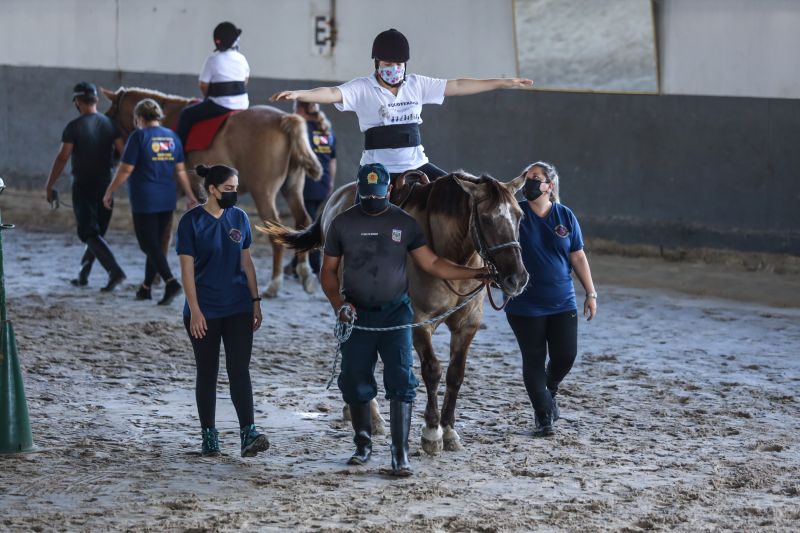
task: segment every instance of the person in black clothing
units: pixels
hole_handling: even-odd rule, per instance
[[[108,283],[101,290],[105,292],[111,291],[125,279],[125,275],[104,238],[113,211],[103,205],[103,195],[111,179],[114,147],[121,154],[124,148],[123,136],[110,119],[97,111],[98,97],[96,87],[89,82],[81,82],[73,88],[73,102],[80,116],[68,124],[63,132],[60,150],[53,164],[46,186],[46,197],[48,202],[53,202],[55,198],[54,186],[70,158],[73,178],[72,191],[72,203],[77,223],[78,236],[86,245],[79,274],[71,283],[77,286],[86,286],[95,257],[109,273]]]
[[[306,120],[309,142],[323,169],[322,175],[317,182],[306,178],[303,193],[304,207],[313,221],[316,217],[317,212],[332,192],[336,173],[336,140],[330,123],[325,114],[320,108],[318,104],[294,101],[294,112]],[[315,274],[319,273],[321,262],[321,251],[314,250],[309,253],[309,265]],[[290,263],[286,265],[284,271],[285,275],[295,275],[297,260],[295,256]]]

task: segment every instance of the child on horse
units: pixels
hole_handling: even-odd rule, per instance
[[[249,65],[244,55],[237,51],[242,30],[230,22],[222,22],[215,27],[213,37],[216,49],[206,60],[199,77],[199,86],[205,99],[198,103],[184,108],[181,112],[178,123],[177,132],[182,144],[186,146],[186,140],[194,123],[221,115],[233,110],[243,110],[249,108],[249,100],[246,87],[250,72]]]
[[[429,161],[422,145],[420,130],[422,106],[426,104],[442,104],[445,97],[474,94],[499,89],[521,88],[533,85],[533,80],[520,78],[502,79],[442,79],[406,73],[407,63],[410,58],[410,48],[406,37],[395,28],[379,33],[374,40],[372,50],[375,71],[369,76],[360,77],[336,87],[323,87],[307,90],[282,91],[271,96],[271,101],[294,100],[305,102],[332,103],[341,111],[352,111],[357,114],[360,129],[365,135],[364,150],[359,164],[364,165],[378,163],[383,164],[391,174],[393,183],[401,173],[415,169],[422,171],[432,179],[445,175],[444,171]]]

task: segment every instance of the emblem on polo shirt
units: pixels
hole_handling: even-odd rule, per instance
[[[229,236],[232,241],[238,244],[242,241],[242,234],[240,230],[235,228],[232,228],[229,232]]]
[[[398,229],[393,229],[392,232],[392,240],[395,242],[401,242],[402,236],[402,230]]]
[[[563,225],[560,224],[554,227],[554,233],[560,237],[565,238],[569,236],[569,232],[567,228]]]

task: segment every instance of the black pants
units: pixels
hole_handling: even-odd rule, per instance
[[[253,313],[245,313],[212,319],[206,319],[207,329],[206,335],[200,340],[191,336],[189,316],[184,316],[184,323],[192,344],[196,361],[197,372],[196,385],[196,401],[202,428],[215,427],[216,387],[219,367],[220,341],[224,344],[226,359],[226,368],[230,384],[231,398],[237,413],[240,427],[248,426],[254,423],[253,395],[249,369],[252,350],[253,334]]]
[[[188,106],[181,111],[178,122],[177,133],[183,145],[185,146],[187,138],[191,129],[194,124],[203,120],[213,118],[231,111],[231,110],[216,103],[209,99],[206,99],[201,102]]]
[[[532,317],[507,314],[507,319],[516,337],[522,354],[524,383],[531,402],[535,410],[549,410],[552,405],[552,394],[558,390],[558,386],[571,369],[577,354],[577,310],[573,310],[552,315]]]
[[[416,169],[425,173],[431,181],[448,174],[448,173],[432,163],[429,162],[421,166]],[[390,176],[391,182],[394,186],[395,180],[403,173],[391,173]]]
[[[145,253],[147,259],[145,269],[144,286],[150,287],[157,273],[165,281],[171,280],[173,276],[162,247],[163,241],[170,229],[173,211],[156,213],[133,213],[134,230],[141,250]]]
[[[74,183],[72,189],[72,205],[76,220],[78,237],[83,242],[94,236],[104,236],[108,228],[112,214],[112,210],[106,209],[103,203],[103,198],[108,183],[99,182],[95,184],[84,184]]]

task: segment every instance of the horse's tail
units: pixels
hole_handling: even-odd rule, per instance
[[[315,154],[312,150],[307,136],[306,121],[298,115],[294,114],[289,114],[281,118],[280,128],[289,138],[290,149],[289,152],[289,167],[288,171],[289,175],[301,170],[309,177],[317,181],[322,176],[322,168]]]
[[[294,230],[281,224],[264,220],[264,227],[256,225],[256,229],[261,232],[266,234],[277,243],[300,252],[306,252],[314,249],[322,245],[323,239],[321,217],[317,217],[313,224],[304,230]]]

